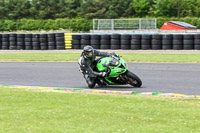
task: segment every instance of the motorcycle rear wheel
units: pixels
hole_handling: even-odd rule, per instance
[[[141,79],[136,75],[130,71],[127,71],[126,74],[128,80],[130,85],[134,87],[141,87],[142,83]]]

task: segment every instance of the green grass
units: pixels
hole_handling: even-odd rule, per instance
[[[80,56],[80,53],[0,53],[0,61],[77,61]]]
[[[119,53],[123,58],[124,60],[129,61],[148,62],[189,62],[200,63],[200,54],[173,54],[155,53]],[[80,53],[0,53],[0,61],[77,61],[80,57]]]
[[[119,132],[132,133],[187,133],[191,132],[196,133],[200,132],[200,108],[199,99],[179,98],[171,98],[151,96],[130,96],[108,95],[103,95],[79,93],[67,93],[45,92],[37,92],[11,88],[0,87],[0,132],[11,133],[65,133],[115,133]]]

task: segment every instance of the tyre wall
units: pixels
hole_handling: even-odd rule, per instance
[[[72,35],[65,35],[64,33],[60,32],[56,33],[44,33],[38,34],[28,33],[24,34],[20,33],[6,33],[0,34],[0,49],[3,50],[53,50],[60,49],[71,48],[71,45]]]
[[[76,34],[72,35],[72,49],[82,49],[85,45],[90,45],[97,49],[121,49],[140,50],[190,50],[194,49],[196,50],[200,50],[200,34]]]
[[[96,49],[122,49],[129,50],[127,49],[134,50],[191,50],[195,49],[196,50],[200,50],[200,34],[75,34],[60,32],[56,33],[40,33],[42,34],[28,33],[23,34],[21,33],[6,33],[0,34],[0,49],[3,50],[53,50],[76,49],[83,49],[84,46],[89,45],[93,46]]]

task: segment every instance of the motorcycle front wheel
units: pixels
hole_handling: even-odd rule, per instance
[[[141,79],[136,75],[130,71],[128,71],[126,72],[127,80],[128,80],[130,85],[134,87],[141,87],[142,83]]]
[[[87,77],[86,80],[87,83],[89,88],[94,88],[96,83],[94,78],[90,77]]]

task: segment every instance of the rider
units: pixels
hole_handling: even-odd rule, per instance
[[[88,45],[86,46],[85,46],[82,53],[78,63],[79,63],[82,74],[83,72],[84,78],[85,78],[88,85],[88,87],[93,88],[97,82],[100,86],[100,84],[96,79],[96,77],[104,77],[108,74],[105,72],[100,72],[94,71],[94,69],[96,65],[98,60],[95,60],[96,56],[105,57],[111,56],[116,54],[114,53],[101,52],[94,49],[93,48],[93,47]]]

